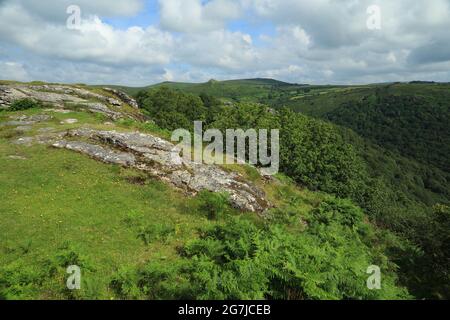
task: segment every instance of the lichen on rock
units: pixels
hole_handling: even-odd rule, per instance
[[[244,211],[263,212],[271,206],[266,199],[263,191],[250,183],[244,181],[239,174],[225,171],[218,166],[192,162],[183,158],[176,146],[169,142],[153,135],[136,132],[128,133],[121,133],[114,131],[99,131],[91,129],[78,129],[68,131],[63,139],[54,143],[54,147],[68,149],[88,155],[95,159],[108,163],[112,163],[128,167],[132,167],[145,172],[159,179],[167,182],[193,196],[204,189],[213,192],[225,192],[229,194],[231,204],[236,208]]]
[[[19,100],[26,99],[31,99],[51,106],[60,112],[67,106],[75,106],[91,112],[103,114],[113,120],[117,120],[125,118],[130,118],[135,119],[136,115],[123,110],[124,105],[128,104],[133,108],[138,109],[137,101],[127,95],[116,90],[110,91],[105,90],[105,94],[100,94],[87,89],[64,85],[29,85],[17,84],[15,85],[0,85],[0,108],[4,109],[8,109],[12,103]],[[117,99],[108,95],[114,93]]]

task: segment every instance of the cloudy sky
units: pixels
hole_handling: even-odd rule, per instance
[[[418,80],[450,81],[450,0],[178,0],[0,0],[0,78],[25,81],[38,80],[73,83],[143,85],[164,81],[206,81],[212,78],[219,80],[241,78],[268,77],[291,82],[319,84],[332,83],[364,83]],[[80,22],[76,18],[76,11],[67,12],[71,5],[79,6],[81,13]]]

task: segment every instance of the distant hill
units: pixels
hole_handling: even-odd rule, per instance
[[[122,90],[131,95],[135,95],[140,91],[164,86],[175,89],[178,89],[188,93],[197,94],[206,94],[221,98],[235,100],[255,100],[267,98],[270,93],[277,90],[291,88],[304,87],[308,85],[293,84],[272,79],[260,78],[256,78],[254,79],[247,79],[218,81],[213,79],[203,83],[166,82],[159,83],[154,85],[143,87],[109,86],[113,88]]]

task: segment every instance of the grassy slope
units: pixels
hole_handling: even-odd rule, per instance
[[[150,261],[161,261],[169,265],[179,258],[176,254],[176,248],[188,240],[196,237],[198,228],[221,222],[207,220],[198,210],[198,201],[194,198],[190,198],[160,182],[149,180],[144,185],[133,183],[138,172],[112,165],[106,165],[79,154],[64,150],[57,150],[41,145],[29,147],[11,144],[9,140],[20,137],[12,128],[0,127],[0,193],[2,197],[0,204],[0,266],[12,271],[15,277],[22,277],[27,284],[28,270],[40,270],[44,261],[54,259],[67,241],[76,246],[77,252],[95,268],[85,273],[83,279],[86,283],[76,297],[109,299],[114,297],[108,286],[114,272],[123,267],[140,265]],[[17,290],[14,298],[53,299],[72,297],[64,290],[66,274],[61,269],[57,276],[43,279],[41,285],[31,284]],[[285,192],[293,192],[305,199],[300,209],[307,213],[321,198],[320,194],[300,190],[287,183],[280,185],[265,185],[266,192],[274,203],[282,204]],[[129,219],[142,221],[143,225],[160,224],[173,226],[176,232],[165,241],[154,241],[147,245],[138,237],[138,230],[126,223]],[[78,125],[59,125],[60,121],[67,118],[77,118],[82,125],[105,129],[104,118],[80,112],[68,114],[52,114],[56,119],[35,126],[32,133],[41,128],[52,126],[58,129],[67,129]],[[238,169],[256,183],[263,186],[262,180],[251,170]],[[0,121],[5,121],[10,115],[41,113],[40,109],[17,113],[0,113]],[[119,126],[114,129],[127,131],[134,128]],[[11,155],[24,157],[28,160],[10,159]],[[248,215],[252,219],[259,219],[254,215]]]
[[[144,186],[129,183],[127,178],[135,176],[136,172],[115,166],[105,165],[75,153],[63,150],[56,150],[42,146],[25,147],[10,144],[4,137],[0,141],[0,160],[2,164],[0,175],[0,193],[7,196],[2,200],[0,211],[2,222],[0,226],[0,246],[2,253],[12,248],[14,253],[6,255],[2,254],[0,260],[1,264],[10,262],[22,255],[18,247],[25,245],[31,238],[30,251],[24,258],[32,262],[38,257],[49,257],[66,241],[76,243],[84,254],[99,267],[98,274],[105,275],[112,272],[114,268],[124,264],[142,262],[157,256],[172,256],[177,243],[187,237],[191,237],[196,227],[207,222],[200,217],[194,220],[184,213],[183,207],[191,205],[182,195],[156,181]],[[123,221],[130,213],[141,214],[144,220],[165,222],[178,225],[181,231],[170,245],[164,246],[157,244],[146,246],[136,236],[135,232],[127,228]],[[74,116],[84,123],[95,124],[98,120],[83,113],[60,116],[57,120]],[[10,160],[9,155],[25,156],[27,160]],[[2,136],[9,134],[2,129]]]

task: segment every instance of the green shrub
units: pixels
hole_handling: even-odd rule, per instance
[[[87,270],[94,270],[92,264],[79,252],[82,251],[71,243],[66,242],[59,247],[54,257],[54,261],[57,266],[62,268],[66,268],[72,265],[78,266]]]
[[[143,215],[142,213],[135,211],[130,211],[123,220],[124,224],[131,228],[136,227],[138,227],[142,225],[144,216]]]
[[[140,92],[137,97],[137,100],[142,110],[146,112],[157,125],[164,129],[174,130],[181,128],[188,130],[193,129],[193,121],[199,121],[206,120],[208,115],[208,111],[203,102],[199,97],[192,95],[183,93],[179,91],[173,90],[166,87],[161,87],[161,88]]]
[[[80,250],[72,244],[67,242],[58,248],[54,255],[47,258],[38,257],[31,263],[27,257],[34,252],[22,252],[22,257],[19,258],[13,262],[0,266],[0,299],[35,299],[47,294],[64,299],[93,299],[100,296],[102,288],[101,283],[92,275],[95,271],[95,267],[87,258],[80,254]],[[66,286],[66,282],[68,275],[66,271],[70,265],[78,265],[82,270],[82,290],[69,290]],[[21,252],[20,245],[16,252]]]
[[[120,297],[124,299],[137,298],[141,299],[158,300],[191,299],[195,298],[193,291],[194,285],[188,281],[183,272],[188,264],[176,262],[168,264],[157,261],[148,264],[140,268],[123,268],[116,273],[113,277],[110,286],[115,293]]]
[[[148,245],[153,242],[158,241],[166,242],[171,235],[175,233],[175,229],[174,226],[165,224],[158,223],[154,223],[143,227],[140,227],[138,233],[138,238],[142,240],[146,245]]]
[[[36,291],[36,287],[42,284],[46,276],[39,268],[34,265],[28,265],[21,261],[17,261],[1,267],[0,268],[0,299],[29,299],[33,298]]]
[[[344,226],[351,227],[349,228],[358,227],[362,224],[364,215],[361,209],[353,205],[349,200],[337,199],[332,198],[328,200],[321,203],[319,207],[312,211],[315,221],[328,225],[334,222],[337,222]]]
[[[112,285],[121,297],[141,296],[150,299],[216,299],[220,300],[273,299],[394,299],[409,298],[407,291],[396,286],[395,268],[379,250],[364,244],[357,230],[347,225],[347,220],[336,217],[327,225],[317,221],[310,222],[317,225],[300,234],[289,232],[282,224],[261,228],[245,218],[229,218],[225,224],[212,226],[203,230],[199,239],[188,242],[181,251],[182,259],[169,265],[151,262],[144,266],[115,275]],[[383,285],[381,290],[370,291],[366,285],[368,266],[377,264],[383,269]]]
[[[139,278],[135,268],[129,267],[121,267],[112,278],[109,285],[112,290],[122,299],[138,299],[142,297],[142,293],[138,286],[138,282]]]
[[[199,209],[202,214],[206,215],[207,218],[213,220],[222,217],[229,207],[229,195],[225,193],[216,193],[208,191],[201,191],[198,195],[198,199],[200,203],[199,205]]]
[[[38,102],[34,100],[30,99],[26,98],[28,99],[24,99],[18,100],[12,103],[9,109],[11,111],[19,111],[31,109],[36,108],[42,108],[43,106],[41,102]]]

